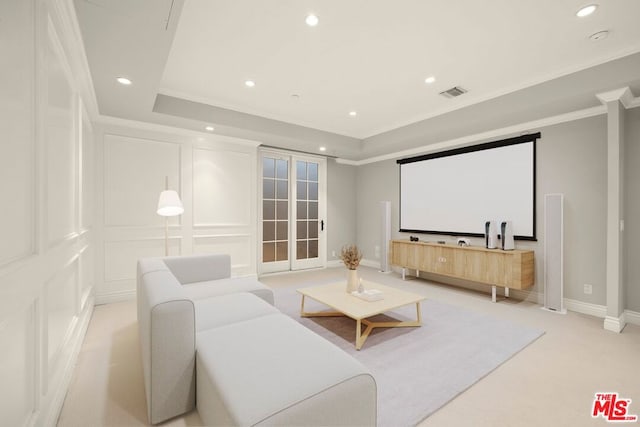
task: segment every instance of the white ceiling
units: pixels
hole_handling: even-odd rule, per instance
[[[186,0],[162,79],[160,92],[221,107],[362,139],[461,107],[513,91],[640,50],[640,2],[636,0],[604,1],[593,15],[581,19],[574,15],[583,1],[533,0],[501,1],[401,0],[332,0],[312,1],[290,0]],[[441,97],[438,93],[457,85],[464,87],[468,93],[454,100]],[[311,28],[304,23],[305,16],[312,12],[320,18],[319,26]],[[595,42],[588,36],[600,30],[611,30],[609,38]],[[426,85],[423,80],[430,75],[437,77],[434,84]],[[256,81],[255,88],[247,88],[243,82],[248,79]],[[348,115],[352,109],[359,113],[355,118]]]
[[[593,15],[581,19],[574,15],[584,3],[578,0],[456,0],[181,0],[74,0],[101,115],[164,124],[202,131],[208,123],[216,127],[215,133],[252,139],[285,148],[316,152],[319,145],[327,145],[329,155],[354,159],[381,154],[597,105],[596,93],[628,85],[640,96],[640,0],[594,0],[601,4]],[[458,84],[469,92],[453,100],[437,94]],[[308,27],[303,20],[310,11],[321,19],[317,27]],[[121,74],[131,78],[135,84],[124,88],[114,81]],[[608,39],[590,41],[589,34],[609,29]],[[427,86],[423,80],[433,74],[437,82]],[[243,85],[248,78],[257,82],[253,89]],[[352,110],[359,114],[354,118],[347,114]]]

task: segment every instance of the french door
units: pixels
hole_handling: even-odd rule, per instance
[[[320,157],[308,156],[272,151],[260,151],[260,191],[259,234],[261,238],[259,250],[260,272],[265,273],[323,267],[326,263],[326,233],[325,229],[326,207],[326,159]]]

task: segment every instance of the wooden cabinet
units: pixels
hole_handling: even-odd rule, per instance
[[[401,267],[426,272],[473,281],[494,286],[493,296],[495,301],[495,286],[504,287],[506,296],[509,288],[518,289],[525,289],[531,287],[534,283],[534,252],[529,250],[520,250],[504,251],[497,249],[488,249],[480,247],[463,247],[454,245],[425,242],[414,242],[403,240],[392,240],[390,244],[391,258],[391,264]]]

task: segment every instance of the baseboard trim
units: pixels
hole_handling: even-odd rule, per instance
[[[327,268],[332,268],[344,266],[341,260],[337,259],[338,260],[331,260],[327,261]]]
[[[380,261],[376,260],[365,259],[363,258],[360,262],[361,265],[368,267],[375,268],[379,270],[381,268],[381,264]]]
[[[78,358],[90,321],[94,307],[94,298],[90,294],[84,309],[78,319],[74,333],[65,346],[71,349],[65,363],[61,373],[57,375],[59,379],[55,389],[51,391],[51,396],[42,402],[42,406],[39,412],[39,416],[33,417],[33,425],[55,426],[56,425],[64,403],[69,386],[71,382]]]
[[[606,318],[606,306],[583,302],[581,301],[570,299],[565,298],[564,301],[565,308],[568,310],[600,318]]]
[[[632,324],[640,326],[640,312],[637,312],[629,310],[625,310],[624,313],[626,323]]]
[[[618,317],[610,316],[606,316],[604,322],[604,329],[612,332],[619,333],[623,330],[626,325],[625,316],[624,312]]]
[[[136,290],[127,290],[125,291],[113,292],[105,294],[98,294],[95,299],[95,305],[100,305],[131,300],[136,298]]]

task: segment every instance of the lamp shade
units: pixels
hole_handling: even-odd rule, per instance
[[[176,191],[172,190],[166,190],[161,192],[158,203],[157,214],[163,216],[176,216],[181,214],[184,212],[184,208],[179,196]]]

